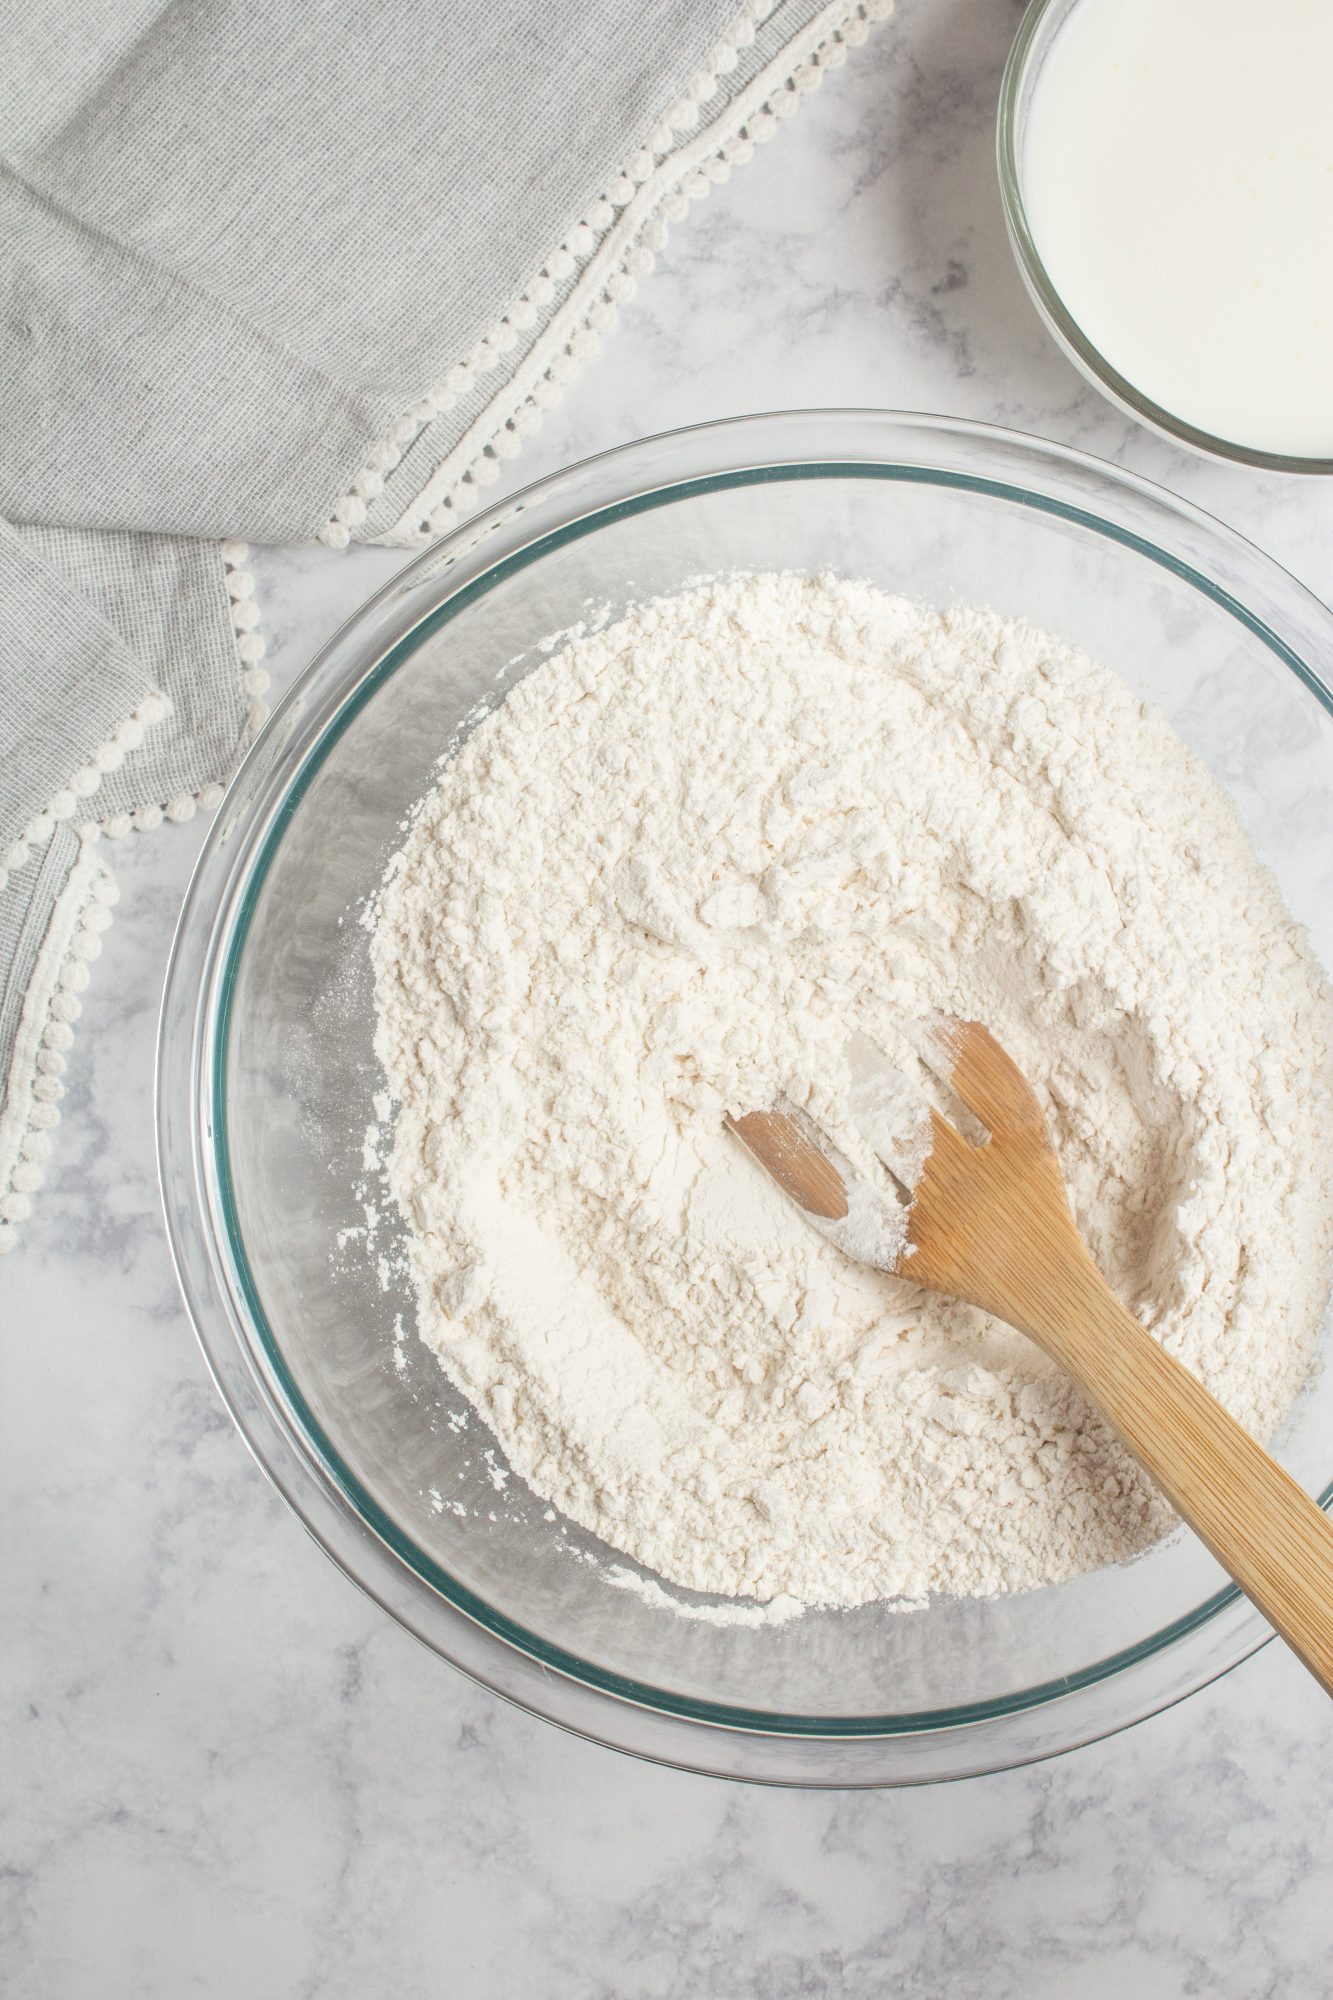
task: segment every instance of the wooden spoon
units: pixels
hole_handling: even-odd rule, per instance
[[[1158,1344],[1116,1297],[1093,1263],[1076,1227],[1037,1101],[1017,1066],[982,1025],[943,1018],[929,1035],[941,1074],[991,1136],[974,1146],[932,1108],[927,1157],[895,1158],[892,1144],[880,1148],[910,1200],[904,1227],[885,1233],[885,1252],[866,1251],[864,1232],[848,1237],[848,1216],[858,1207],[858,1190],[844,1162],[836,1165],[795,1120],[780,1112],[754,1111],[727,1122],[779,1185],[836,1243],[903,1278],[972,1303],[1029,1336],[1078,1382],[1183,1517],[1326,1690],[1333,1695],[1333,1522],[1185,1368]]]

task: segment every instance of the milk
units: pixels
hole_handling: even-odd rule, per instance
[[[1333,458],[1333,0],[1080,0],[1056,37],[1033,86],[1022,165],[1024,199],[1034,240],[1056,290],[1088,339],[1130,384],[1165,410],[1226,441],[1277,454]]]

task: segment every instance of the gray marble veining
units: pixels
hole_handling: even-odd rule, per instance
[[[633,1764],[510,1710],[435,1661],[340,1577],[270,1491],[221,1411],[178,1303],[158,1217],[150,1126],[152,1040],[167,945],[199,830],[167,828],[120,851],[124,900],[86,1004],[55,1175],[16,1255],[0,1267],[5,1782],[0,1974],[6,1993],[50,2000],[289,2000],[289,1996],[576,2000],[886,1994],[1043,2000],[1249,2000],[1328,1991],[1333,1935],[1329,1882],[1333,1717],[1312,1683],[1275,1647],[1173,1712],[1053,1764],[933,1791],[849,1796],[753,1792]],[[862,401],[991,418],[1080,445],[1179,489],[1254,537],[1319,592],[1333,593],[1333,487],[1206,465],[1134,428],[1084,385],[1043,335],[1009,260],[993,175],[991,130],[1000,66],[1019,11],[1013,0],[903,0],[898,14],[760,159],[691,213],[599,361],[570,388],[519,467],[520,480],[647,430],[763,406]],[[259,557],[264,609],[280,683],[401,559],[385,553],[282,552]]]

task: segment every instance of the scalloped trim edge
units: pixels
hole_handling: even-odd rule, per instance
[[[52,1145],[51,1134],[59,1122],[67,1055],[82,1008],[80,996],[89,983],[89,965],[99,954],[119,891],[108,868],[86,838],[54,906],[24,1001],[0,1117],[0,1254],[14,1248],[19,1224],[28,1219],[32,1196],[43,1184]]]
[[[162,690],[152,690],[91,754],[86,763],[74,771],[65,787],[59,790],[0,859],[0,892],[7,886],[11,875],[19,870],[47,845],[58,823],[72,820],[81,802],[89,800],[98,790],[105,775],[121,766],[127,753],[141,746],[147,730],[172,712],[172,701]]]
[[[522,330],[534,324],[560,282],[581,266],[579,279],[512,377],[432,473],[394,526],[373,538],[384,545],[417,545],[447,531],[480,502],[482,488],[494,483],[579,368],[597,349],[667,238],[667,227],[774,136],[779,126],[893,7],[893,0],[833,0],[693,139],[702,111],[772,8],[774,0],[750,0],[687,87],[686,93],[544,265],[538,275],[467,355],[447,370],[437,388],[406,412],[372,450],[348,493],[337,502],[319,538],[330,546],[345,547],[409,447],[517,343]]]
[[[121,891],[96,848],[102,834],[116,840],[132,830],[151,831],[166,821],[180,824],[221,803],[225,787],[216,781],[160,804],[140,805],[134,812],[79,824],[80,853],[55,904],[25,997],[0,1104],[0,1256],[12,1250],[31,1209],[31,1199],[44,1183],[64,1090],[63,1079],[93,961],[99,954]],[[221,544],[237,658],[249,703],[242,734],[242,749],[267,721],[269,674],[261,665],[265,650],[247,544],[231,541]],[[94,796],[103,775],[141,744],[146,729],[172,711],[169,698],[155,690],[117,729],[83,769],[94,772],[93,783],[72,784],[56,800],[24,833],[22,865],[53,836],[56,823],[70,819],[80,799]],[[7,885],[13,848],[0,869],[0,891]],[[105,756],[108,746],[119,748],[120,756]]]
[[[242,690],[250,698],[238,749],[247,748],[268,719],[270,675],[262,663],[266,652],[254,577],[248,565],[249,545],[231,539],[220,544],[235,650],[241,673]],[[133,833],[154,831],[164,823],[184,824],[193,818],[197,810],[214,811],[225,793],[225,783],[213,780],[192,794],[184,793],[164,801],[146,803],[91,824],[86,830],[93,840],[101,834],[114,841]]]
[[[7,887],[11,876],[45,848],[57,824],[72,820],[81,805],[94,799],[105,775],[119,768],[128,753],[142,746],[147,730],[174,712],[172,700],[163,690],[154,689],[123,719],[0,857],[0,893]],[[244,692],[250,698],[239,747],[247,747],[268,717],[269,672],[261,665],[266,649],[247,544],[229,540],[220,545],[226,589],[231,609],[231,627]],[[160,802],[150,802],[103,819],[79,822],[78,830],[83,837],[120,839],[132,831],[151,831],[165,822],[186,823],[198,809],[213,810],[221,801],[225,786],[211,781],[194,794],[182,794]]]

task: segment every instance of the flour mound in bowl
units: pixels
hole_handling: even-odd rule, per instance
[[[749,575],[703,584],[561,643],[462,744],[415,817],[374,912],[378,1047],[396,1105],[389,1178],[407,1227],[420,1333],[537,1494],[668,1581],[705,1592],[824,1605],[1024,1589],[1135,1554],[1175,1518],[1079,1393],[1029,1342],[978,1312],[846,1261],[770,1184],[724,1127],[724,1115],[794,1099],[871,1171],[849,1110],[848,1038],[857,1033],[910,1063],[905,1027],[939,1008],[986,1022],[1013,1054],[1040,1095],[1081,1227],[1104,1273],[1149,1329],[1261,1437],[1271,1436],[1308,1373],[1326,1295],[1330,1250],[1332,998],[1307,944],[1212,777],[1120,678],[1046,633],[975,608],[936,612],[832,576]]]

